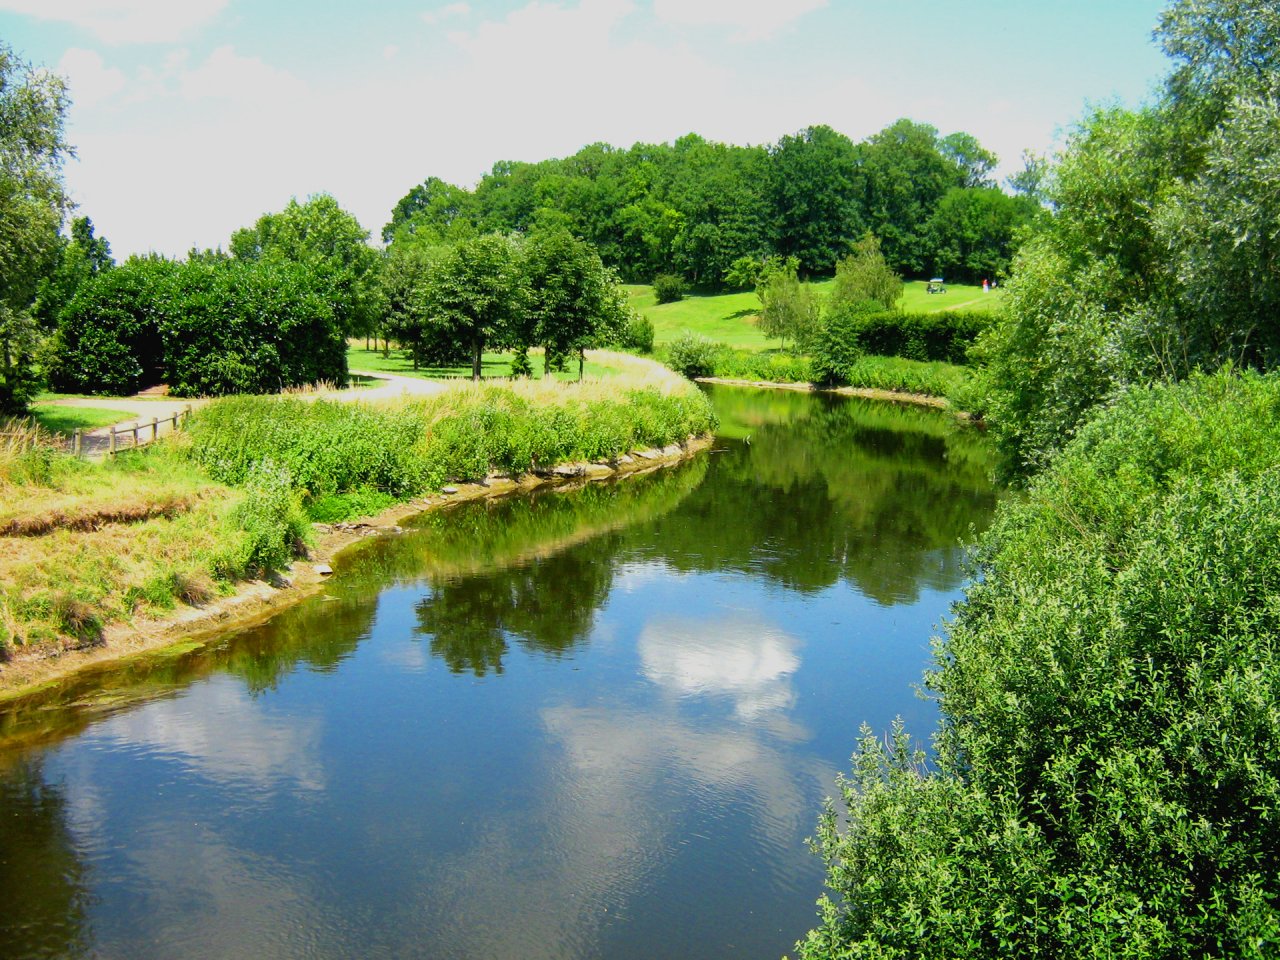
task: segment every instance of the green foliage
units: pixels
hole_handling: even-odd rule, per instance
[[[267,457],[254,463],[242,480],[247,494],[232,514],[232,522],[244,535],[231,551],[215,561],[215,570],[224,577],[240,577],[247,574],[260,575],[285,567],[304,550],[309,526],[288,470]]]
[[[805,383],[815,380],[812,363],[808,357],[795,355],[788,352],[735,350],[724,349],[717,354],[715,360],[714,375],[722,378],[747,380],[770,383]]]
[[[70,204],[63,187],[61,165],[71,151],[63,136],[68,101],[63,79],[50,71],[32,68],[0,41],[0,414],[20,413],[38,384],[34,363],[38,331],[29,314],[41,280],[54,270],[61,250],[59,230]]]
[[[978,554],[979,572],[938,650],[928,687],[941,698],[943,717],[932,771],[900,731],[886,748],[864,733],[852,776],[840,785],[843,810],[829,809],[817,834],[833,895],[821,903],[821,926],[797,947],[802,957],[1077,957],[1272,956],[1279,932],[1280,869],[1273,836],[1280,809],[1280,655],[1273,640],[1280,628],[1280,474],[1280,378],[1224,373],[1182,384],[1129,390],[1085,427],[1022,498],[1005,500]]]
[[[723,345],[693,334],[688,334],[674,341],[668,346],[666,362],[670,368],[690,379],[715,375],[719,354],[725,349]]]
[[[967,133],[940,136],[934,128],[902,119],[859,145],[827,126],[812,126],[767,146],[736,146],[710,142],[694,133],[665,144],[638,143],[625,150],[596,142],[565,158],[532,163],[498,162],[471,192],[432,177],[412,187],[396,205],[382,236],[394,248],[405,245],[454,245],[486,232],[523,235],[560,228],[587,242],[627,282],[640,283],[662,274],[677,275],[695,287],[710,292],[723,285],[743,290],[754,286],[756,266],[769,256],[796,257],[803,275],[829,274],[852,240],[871,228],[885,243],[886,256],[894,270],[917,273],[933,260],[925,225],[941,198],[953,187],[984,187],[995,158]]]
[[[132,258],[122,266],[83,279],[73,299],[61,310],[48,376],[55,388],[69,392],[130,394],[163,381],[165,344],[159,336],[174,274],[181,266],[156,258]]]
[[[1036,201],[1027,197],[1012,197],[993,187],[958,187],[950,190],[941,199],[925,227],[928,245],[932,251],[932,272],[949,280],[970,283],[1003,278],[1007,273],[1021,229],[1029,224],[1040,208]]]
[[[827,310],[837,310],[869,300],[876,301],[886,310],[894,308],[903,295],[903,281],[887,264],[882,254],[879,241],[869,233],[852,245],[854,249],[837,263],[834,283],[827,299]]]
[[[941,361],[954,364],[966,364],[968,349],[991,322],[990,313],[956,310],[931,313],[921,313],[870,309],[871,301],[865,301],[861,309],[846,310],[847,319],[843,326],[844,334],[852,337],[862,352],[882,356],[892,356],[921,361]]]
[[[54,384],[67,391],[122,394],[166,381],[176,396],[263,392],[324,380],[342,382],[346,376],[345,344],[325,295],[326,284],[313,268],[303,264],[268,261],[195,260],[180,264],[155,258],[133,258],[121,266],[89,277],[61,313],[49,373]]]
[[[762,273],[757,290],[761,305],[759,328],[766,336],[780,338],[784,343],[789,337],[797,351],[802,352],[812,343],[820,324],[820,304],[809,286],[798,279],[794,257],[783,263],[771,262]]]
[[[812,366],[815,382],[825,386],[847,383],[850,368],[864,353],[860,340],[862,319],[883,312],[883,305],[873,299],[860,302],[845,302],[827,311],[812,350]]]
[[[479,480],[493,470],[521,473],[569,460],[612,458],[633,449],[677,442],[710,429],[714,421],[707,401],[696,391],[664,393],[651,388],[593,394],[564,393],[553,399],[531,399],[516,390],[489,386],[386,407],[271,397],[229,397],[200,409],[191,419],[189,455],[219,481],[240,487],[252,482],[260,463],[269,460],[285,471],[309,512],[332,518],[345,506],[366,502],[378,493],[402,500],[449,481]]]
[[[369,234],[351,214],[341,208],[332,196],[323,193],[309,197],[304,204],[292,199],[281,213],[263,214],[253,227],[236,230],[230,241],[231,254],[238,260],[305,266],[311,270],[316,291],[329,302],[336,323],[345,337],[370,334],[383,311],[379,298],[378,272],[382,259],[367,243]]]
[[[563,228],[537,231],[526,240],[518,266],[523,291],[512,322],[510,342],[521,345],[542,344],[548,371],[557,359],[576,351],[581,361],[584,349],[614,343],[621,335],[628,317],[624,294],[618,286],[614,274],[604,266],[597,252]]]
[[[481,375],[481,357],[486,346],[528,341],[513,335],[513,326],[520,314],[523,293],[516,250],[510,239],[490,233],[465,241],[450,249],[428,273],[424,290],[425,313],[431,318],[432,337],[464,345],[472,360],[472,377],[478,380]]]
[[[678,276],[669,274],[663,274],[655,277],[652,284],[656,300],[660,304],[676,302],[683,299],[685,292],[684,281]]]
[[[646,317],[638,313],[632,312],[627,321],[620,343],[624,349],[633,350],[640,353],[649,354],[653,352],[655,332],[653,322]]]

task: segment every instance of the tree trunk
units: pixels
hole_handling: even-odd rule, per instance
[[[579,347],[579,361],[578,380],[580,383],[583,379],[585,359],[585,348]]]
[[[477,381],[481,380],[482,363],[482,343],[478,338],[473,340],[472,349],[472,377],[473,381]]]

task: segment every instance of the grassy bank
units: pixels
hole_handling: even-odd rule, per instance
[[[702,336],[736,349],[760,350],[780,347],[777,339],[765,337],[758,328],[757,317],[760,306],[757,296],[751,291],[709,295],[686,295],[681,301],[659,305],[649,285],[628,285],[627,289],[630,306],[649,318],[654,324],[656,345],[669,343],[687,334]],[[932,313],[959,309],[993,311],[1002,300],[1001,290],[983,294],[981,286],[949,285],[945,294],[928,294],[925,281],[913,281],[905,284],[903,296],[896,306],[905,312]],[[828,280],[812,284],[813,291],[821,298],[826,296],[833,283]]]
[[[630,450],[678,443],[713,427],[711,407],[695,388],[649,366],[643,373],[621,374],[609,382],[462,385],[435,396],[375,405],[299,398],[243,397],[215,401],[194,415],[188,433],[102,464],[75,461],[47,446],[0,449],[0,654],[93,644],[111,623],[160,614],[234,591],[236,583],[283,567],[305,547],[314,520],[334,521],[371,513],[450,483],[482,478],[493,470],[517,474],[567,461],[610,459]]]

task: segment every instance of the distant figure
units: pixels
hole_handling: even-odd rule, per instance
[[[988,280],[984,278],[982,284],[983,292],[985,293],[989,292],[989,284]]]

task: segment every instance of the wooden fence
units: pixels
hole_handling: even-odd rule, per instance
[[[107,455],[114,456],[119,450],[135,448],[143,443],[158,439],[160,425],[172,423],[174,431],[180,430],[189,419],[193,408],[189,404],[182,409],[165,418],[152,418],[148,423],[140,420],[130,425],[112,427],[108,433],[108,442]],[[84,454],[83,442],[84,431],[76,428],[72,437],[72,454],[78,457]],[[122,443],[120,437],[131,437],[131,443]],[[145,436],[149,429],[150,437]]]

